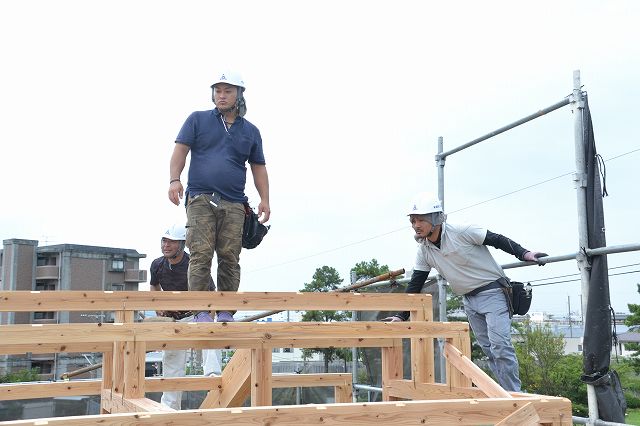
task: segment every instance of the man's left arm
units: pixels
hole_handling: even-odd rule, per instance
[[[260,223],[266,223],[269,219],[270,215],[269,192],[269,183],[266,165],[260,164],[250,163],[252,173],[255,186],[261,199],[257,213],[260,219]]]
[[[514,241],[500,234],[494,233],[488,230],[487,231],[483,244],[484,245],[489,245],[513,255],[522,261],[531,261],[544,266],[544,262],[540,262],[537,258],[549,256],[545,253],[532,251],[526,249]]]

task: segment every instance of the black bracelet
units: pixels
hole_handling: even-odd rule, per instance
[[[174,183],[175,182],[180,182],[180,181],[179,177],[178,179],[174,179],[170,180],[170,184]]]

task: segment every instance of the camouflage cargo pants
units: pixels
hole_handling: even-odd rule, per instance
[[[189,249],[190,257],[188,272],[188,283],[190,291],[208,291],[212,261],[215,252],[218,264],[217,273],[217,291],[237,291],[240,283],[240,271],[239,258],[242,246],[242,233],[245,215],[243,203],[234,203],[223,200],[216,200],[217,207],[211,204],[212,197],[206,193],[189,199],[187,207],[187,230],[186,245]]]

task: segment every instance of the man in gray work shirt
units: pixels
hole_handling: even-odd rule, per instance
[[[501,284],[506,277],[502,269],[490,254],[487,244],[515,256],[520,260],[541,263],[538,258],[548,256],[544,253],[528,251],[510,239],[475,225],[456,225],[448,223],[444,214],[441,201],[426,193],[417,195],[408,212],[415,235],[415,239],[419,243],[414,271],[406,293],[419,293],[427,279],[431,268],[435,268],[451,287],[455,294],[464,295],[463,303],[471,327],[482,350],[488,358],[490,368],[500,385],[507,391],[519,392],[522,388],[519,376],[519,366],[511,340],[511,321],[507,301]],[[383,319],[389,321],[406,321],[409,316],[408,311]]]

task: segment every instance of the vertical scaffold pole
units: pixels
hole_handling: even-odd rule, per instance
[[[438,177],[438,197],[441,201],[444,210],[444,167],[446,158],[441,155],[444,151],[443,142],[443,138],[441,135],[438,139],[438,155],[436,155],[436,161]],[[437,278],[438,294],[438,317],[439,321],[444,322],[447,320],[446,303],[446,283],[443,277],[438,274]],[[440,383],[445,383],[446,379],[446,360],[444,356],[444,338],[438,338],[439,348],[438,361],[439,369]]]
[[[590,268],[584,249],[588,248],[587,199],[587,188],[586,151],[583,123],[584,97],[581,88],[580,70],[575,70],[573,74],[573,90],[571,98],[572,109],[574,116],[574,131],[575,153],[576,171],[574,177],[577,199],[578,227],[579,234],[578,238],[579,248],[576,258],[581,277],[582,307],[585,321],[589,314],[587,309],[588,303]],[[587,384],[589,423],[592,426],[599,416],[594,385]]]

